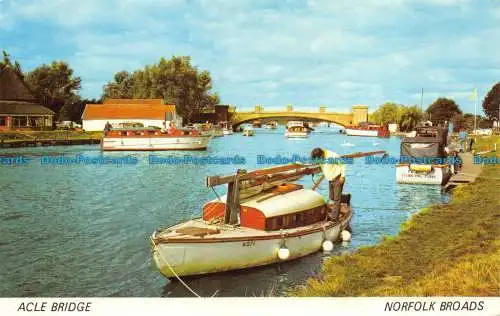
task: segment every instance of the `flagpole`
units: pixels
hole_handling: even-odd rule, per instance
[[[477,122],[476,124],[477,118],[477,89],[475,89],[474,92],[474,131],[473,131],[475,135],[477,124],[476,126]]]

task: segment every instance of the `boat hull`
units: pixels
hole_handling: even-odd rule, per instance
[[[418,165],[424,167],[430,167],[430,171],[418,171],[412,170],[411,165],[405,164],[400,164],[396,166],[396,182],[404,184],[421,184],[440,185],[444,185],[448,181],[451,176],[452,172],[450,165]]]
[[[285,238],[280,237],[280,232],[269,232],[268,236],[260,234],[254,236],[229,238],[217,241],[208,239],[189,242],[176,242],[160,243],[153,247],[153,259],[161,273],[168,278],[176,277],[168,265],[175,271],[178,276],[192,276],[258,267],[283,261],[277,257],[278,250],[284,244],[291,254],[286,261],[296,259],[316,252],[322,249],[322,244],[326,235],[327,240],[336,241],[342,231],[348,227],[352,214],[335,223],[331,222],[319,223],[308,232],[304,231],[300,233],[298,229],[288,229],[282,231]]]
[[[103,151],[150,151],[173,150],[205,150],[209,144],[210,137],[202,136],[193,137],[185,136],[180,137],[105,137],[102,139],[101,146]]]
[[[286,131],[285,133],[285,137],[290,138],[307,138],[309,135],[309,133],[305,132],[292,132]]]
[[[357,136],[374,137],[378,137],[378,130],[370,130],[354,129],[346,128],[345,130],[345,134],[349,136]]]

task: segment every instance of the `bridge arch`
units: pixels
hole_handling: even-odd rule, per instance
[[[233,129],[241,125],[246,123],[250,123],[256,120],[299,120],[315,122],[327,122],[336,124],[345,127],[353,124],[352,119],[353,121],[352,114],[337,113],[335,114],[331,113],[327,114],[317,113],[306,113],[292,112],[288,114],[280,113],[262,113],[253,113],[245,115],[237,115],[242,113],[237,113],[230,121],[231,126],[232,124]]]

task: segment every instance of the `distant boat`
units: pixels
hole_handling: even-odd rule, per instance
[[[373,146],[377,146],[381,143],[375,141],[373,141]]]
[[[266,129],[276,129],[278,124],[276,123],[278,122],[273,121],[268,123],[265,126]]]
[[[309,136],[309,132],[307,128],[308,127],[305,127],[303,122],[299,121],[289,121],[287,125],[287,129],[285,132],[285,136],[289,138],[306,138]]]
[[[218,124],[221,126],[223,135],[232,135],[233,133],[232,127],[226,122],[222,122]]]
[[[341,145],[341,146],[352,147],[356,146],[356,145],[349,142],[344,141]]]
[[[381,126],[372,124],[365,123],[359,126],[354,126],[346,127],[345,130],[346,135],[350,136],[354,136],[377,137],[389,137],[390,135],[386,127]]]
[[[149,151],[172,150],[206,150],[211,136],[204,136],[198,131],[194,129],[174,129],[168,133],[163,131],[159,128],[145,127],[132,127],[128,128],[111,128],[102,139],[101,144],[102,151]]]
[[[243,132],[243,136],[254,136],[255,134],[255,132],[253,128],[249,126],[250,127],[246,127]]]

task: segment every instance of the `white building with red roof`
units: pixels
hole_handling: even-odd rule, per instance
[[[82,115],[82,126],[85,131],[103,131],[106,124],[108,121],[113,127],[117,127],[124,123],[141,123],[146,127],[151,126],[163,128],[168,127],[170,122],[179,127],[181,124],[181,119],[176,113],[175,105],[169,104],[164,104],[163,99],[105,99],[103,104],[87,104]]]

